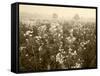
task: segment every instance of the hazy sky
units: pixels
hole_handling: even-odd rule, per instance
[[[34,14],[35,13],[43,15],[52,15],[53,13],[57,13],[59,17],[67,17],[71,18],[72,17],[76,14],[79,14],[80,17],[87,18],[95,18],[96,16],[96,10],[95,9],[83,8],[79,8],[65,7],[57,7],[47,6],[43,6],[29,5],[20,5],[19,8],[20,16],[22,12],[23,13]]]

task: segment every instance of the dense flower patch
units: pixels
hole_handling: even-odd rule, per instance
[[[20,27],[19,32],[19,38],[20,36],[19,43],[20,47],[19,48],[20,52],[19,57],[20,61],[20,69],[24,71],[37,71],[48,70],[65,69],[81,68],[85,68],[94,67],[96,66],[96,27],[95,23],[89,22],[79,23],[69,24],[72,22],[66,22],[68,21],[61,23],[58,21],[59,22],[51,22],[49,21],[45,23],[40,23],[40,22],[30,27],[25,27],[29,25],[23,24],[21,21],[19,27]]]

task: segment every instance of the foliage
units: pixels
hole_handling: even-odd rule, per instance
[[[96,31],[95,24],[90,22],[87,22],[81,23],[81,27],[80,27],[76,25],[80,25],[79,23],[75,23],[75,26],[70,24],[71,22],[71,21],[69,22],[65,21],[64,23],[49,21],[48,22],[43,24],[39,22],[38,25],[38,26],[33,24],[32,28],[26,27],[27,25],[20,22],[19,35],[20,55],[19,53],[20,57],[20,69],[24,71],[38,71],[47,70],[64,69],[83,68],[96,67]],[[78,18],[78,16],[75,16],[75,18]]]

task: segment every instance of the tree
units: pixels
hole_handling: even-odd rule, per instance
[[[52,18],[57,19],[58,17],[59,16],[55,13],[53,13],[52,16]]]
[[[78,14],[77,14],[72,18],[77,21],[80,19],[80,18]]]

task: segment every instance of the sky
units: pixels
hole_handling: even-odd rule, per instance
[[[21,16],[23,13],[34,14],[35,13],[41,15],[52,15],[54,13],[58,14],[59,17],[63,17],[72,18],[74,15],[79,14],[80,17],[85,18],[94,18],[95,20],[96,16],[96,9],[84,8],[78,8],[74,7],[76,8],[68,7],[59,7],[45,6],[41,6],[37,5],[39,6],[35,5],[19,5],[19,12]]]

